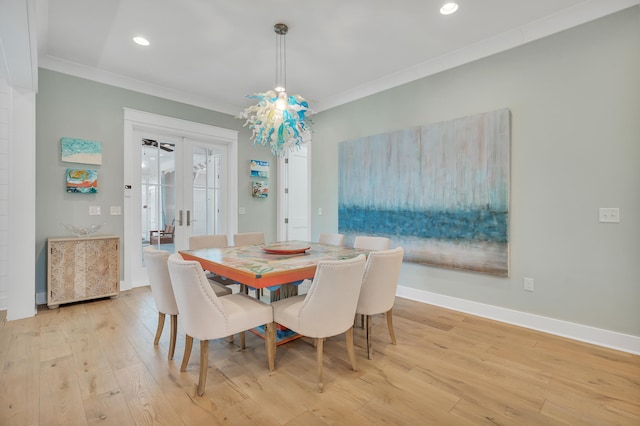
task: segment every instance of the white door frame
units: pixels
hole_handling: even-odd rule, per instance
[[[287,180],[288,174],[288,166],[285,160],[289,156],[287,155],[278,159],[278,188],[277,192],[278,196],[277,211],[277,241],[283,241],[287,240],[287,226],[284,220],[289,217],[289,198],[290,194],[287,193],[288,184]],[[308,203],[307,210],[308,208],[308,227],[309,239],[311,235],[311,165],[312,145],[310,141],[306,143],[307,151],[307,173],[308,177],[307,181]]]
[[[213,139],[216,143],[227,145],[228,182],[228,198],[226,203],[227,231],[229,237],[237,232],[238,178],[237,166],[238,162],[238,135],[237,131],[136,110],[124,107],[124,189],[124,234],[123,255],[124,280],[121,284],[121,290],[127,290],[147,283],[134,282],[132,259],[137,257],[132,255],[132,250],[141,250],[140,243],[136,244],[140,239],[140,220],[130,220],[138,215],[141,206],[134,204],[134,194],[139,192],[141,158],[140,153],[139,141],[135,140],[134,131],[147,131],[158,133],[178,134],[185,137],[199,140],[206,139]]]

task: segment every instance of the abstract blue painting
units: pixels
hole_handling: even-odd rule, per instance
[[[339,232],[345,234],[345,242],[351,245],[356,235],[385,236],[391,238],[392,247],[401,246],[405,249],[405,261],[503,276],[509,275],[509,192],[510,176],[510,110],[505,109],[343,142],[339,146]]]

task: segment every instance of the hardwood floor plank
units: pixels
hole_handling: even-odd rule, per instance
[[[140,426],[145,425],[153,425],[157,424],[166,425],[184,425],[164,394],[160,388],[153,379],[142,363],[138,363],[116,370],[116,377],[123,395],[134,419],[135,424]]]
[[[86,421],[88,425],[117,426],[134,425],[135,423],[123,394],[117,389],[97,395],[91,395],[83,401]]]
[[[35,317],[16,321],[12,326],[12,335],[9,340],[9,344],[0,381],[0,424],[24,426],[38,425],[40,405],[40,321],[39,317]]]
[[[79,387],[72,356],[68,355],[57,359],[46,360],[41,363],[40,386],[41,391],[39,421],[40,425],[62,425],[66,426],[79,425],[85,425],[86,421],[83,404],[77,402],[82,401],[81,391]]]

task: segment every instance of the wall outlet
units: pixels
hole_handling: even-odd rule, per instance
[[[323,214],[322,209],[323,208],[318,208],[318,215],[322,215]]]
[[[101,214],[101,210],[100,206],[89,206],[89,215],[99,215]]]
[[[599,208],[599,223],[620,223],[620,217],[619,208]]]
[[[246,209],[244,207],[240,207],[238,212],[240,215],[244,215],[246,213]]]
[[[121,206],[111,206],[110,209],[110,214],[113,215],[121,215]]]
[[[534,290],[534,279],[532,278],[524,278],[524,283],[523,281],[524,286],[524,290],[527,291],[533,292]]]

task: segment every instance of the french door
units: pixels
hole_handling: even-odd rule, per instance
[[[141,204],[140,221],[142,246],[152,245],[172,253],[180,249],[188,247],[188,238],[193,235],[226,234],[226,222],[224,204],[226,159],[227,155],[225,146],[212,143],[200,142],[183,137],[179,138],[165,135],[155,135],[147,132],[143,135],[139,135],[141,143]]]
[[[124,263],[125,277],[123,287],[128,288],[149,284],[142,254],[143,248],[150,245],[173,253],[188,248],[189,237],[193,235],[222,234],[229,236],[236,232],[237,196],[237,132],[205,125],[210,134],[202,134],[202,125],[125,109],[125,138],[128,145],[125,158],[125,250]],[[154,119],[158,117],[165,119],[163,126],[126,120],[127,112],[132,112],[134,119]]]

